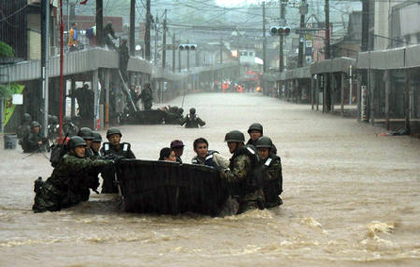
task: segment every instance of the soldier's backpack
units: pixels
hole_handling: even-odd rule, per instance
[[[69,151],[67,145],[67,143],[69,139],[67,136],[61,143],[57,143],[52,145],[50,148],[50,159],[51,165],[52,167],[56,167],[60,161],[63,156]]]

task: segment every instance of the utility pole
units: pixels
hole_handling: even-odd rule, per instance
[[[262,2],[263,10],[263,72],[265,73],[267,68],[266,57],[266,50],[267,42],[266,35],[265,18],[266,17],[265,10],[265,1]],[[238,54],[239,56],[239,52],[238,50]]]
[[[130,55],[133,56],[135,55],[135,8],[136,0],[131,0],[130,11],[130,30],[129,39]]]
[[[166,63],[166,41],[167,23],[167,11],[165,8],[164,14],[163,31],[163,38],[162,58],[162,67],[164,70]]]
[[[304,44],[306,37],[305,31],[304,29],[306,28],[305,21],[305,16],[308,12],[308,6],[306,2],[306,0],[302,0],[302,2],[300,8],[300,28],[299,39],[298,58],[298,65],[297,63],[298,68],[303,67],[304,51]]]
[[[156,13],[156,18],[155,16],[156,21],[154,25],[155,32],[154,49],[154,63],[156,66],[157,62],[157,50],[158,34],[158,13]]]
[[[48,113],[49,105],[48,107],[49,99],[49,86],[48,88],[49,83],[49,79],[48,75],[49,71],[49,21],[50,11],[49,6],[50,4],[48,0],[41,0],[41,33],[42,41],[41,39],[42,44],[41,55],[41,71],[42,97],[44,100],[42,126],[43,124],[43,132],[44,136],[48,136]]]
[[[150,30],[152,18],[150,8],[151,10],[150,4],[150,0],[146,0],[146,23],[145,36],[144,41],[145,39],[145,58],[148,62],[150,59],[150,52],[151,54],[150,47]]]
[[[223,36],[221,37],[220,46],[220,64],[224,63],[223,62]]]
[[[96,0],[96,42],[98,46],[103,46],[103,0]]]
[[[362,31],[361,50],[362,52],[368,51],[369,47],[368,48],[369,32],[369,1],[367,0],[362,0]]]
[[[279,54],[279,72],[283,72],[284,68],[284,57],[283,46],[284,36],[282,35],[280,35]],[[286,25],[285,20],[285,5],[287,2],[288,1],[284,2],[284,0],[279,0],[280,4],[280,26],[284,26]]]
[[[325,0],[325,59],[330,59],[331,55],[330,50],[330,32],[329,11],[329,0]],[[325,76],[325,81],[324,85],[325,87],[324,92],[325,90],[324,97],[324,107],[325,112],[330,112],[331,110],[331,87],[330,82],[331,80],[329,72]]]
[[[331,58],[330,43],[330,21],[329,0],[325,0],[325,59],[329,59]]]
[[[175,72],[175,55],[176,45],[175,32],[173,33],[172,42],[172,72]]]
[[[189,74],[190,71],[190,49],[188,49],[187,52],[187,70]],[[189,40],[187,40],[188,45],[189,44]]]

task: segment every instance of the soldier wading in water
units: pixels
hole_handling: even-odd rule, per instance
[[[34,201],[35,202],[32,208],[34,212],[56,211],[73,206],[83,201],[87,201],[89,198],[90,189],[96,190],[99,185],[98,177],[90,175],[94,171],[99,173],[103,167],[112,165],[114,161],[106,160],[92,160],[85,157],[85,151],[86,143],[83,138],[74,135],[68,142],[68,146],[69,152],[63,156],[53,171],[52,175],[44,182],[39,178],[35,182],[34,190],[36,194]]]
[[[108,129],[106,136],[109,142],[104,142],[100,152],[101,152],[102,156],[108,159],[116,160],[125,159],[134,159],[136,158],[134,154],[131,149],[131,144],[126,142],[120,143],[122,135],[121,131],[118,128],[112,127]],[[115,182],[115,170],[112,168],[107,168],[102,172],[103,182],[102,189],[101,193],[118,193],[118,188]]]
[[[263,190],[265,198],[265,208],[271,208],[276,207],[283,204],[283,202],[279,195],[283,192],[283,185],[282,166],[280,157],[272,153],[273,146],[272,141],[269,137],[263,136],[257,140],[256,145],[259,154],[261,158],[263,167],[267,174],[265,177]]]
[[[241,131],[234,130],[227,133],[225,137],[230,153],[234,155],[230,159],[229,169],[225,169],[221,170],[220,175],[221,179],[225,181],[231,185],[230,193],[233,198],[236,199],[239,204],[239,209],[236,214],[239,214],[251,209],[264,209],[263,179],[266,174],[260,164],[260,159],[255,147],[250,145],[246,146],[244,144],[245,140],[244,135]]]

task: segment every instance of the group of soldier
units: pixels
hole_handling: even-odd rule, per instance
[[[49,147],[49,142],[48,138],[44,137],[41,132],[41,127],[40,123],[36,121],[32,121],[32,116],[28,113],[23,114],[23,120],[21,125],[17,129],[17,136],[18,142],[22,148],[25,153],[40,152],[46,152]]]
[[[34,204],[32,208],[34,212],[57,211],[77,204],[83,201],[88,201],[90,194],[90,190],[96,192],[100,184],[98,175],[101,173],[103,180],[102,189],[101,193],[118,193],[118,188],[115,182],[115,173],[114,164],[119,160],[124,158],[135,159],[129,143],[121,142],[122,132],[116,128],[109,128],[106,135],[108,142],[102,143],[102,138],[99,132],[93,131],[87,127],[82,127],[75,136],[66,138],[58,148],[61,150],[56,154],[59,159],[51,158],[52,165],[55,167],[50,177],[44,182],[41,177],[36,180],[34,186],[35,195]]]
[[[41,130],[41,124],[37,121],[32,121],[32,116],[28,113],[24,113],[22,123],[18,126],[16,130],[17,136],[18,141],[22,148],[24,153],[28,153],[45,152],[49,151],[50,146],[50,142],[54,142],[59,135],[60,130],[59,123],[57,116],[52,115],[48,115],[48,126],[47,136],[45,136]],[[73,136],[78,134],[79,128],[72,120],[69,116],[63,116],[62,134],[64,135]]]
[[[203,138],[196,139],[193,144],[194,150],[197,155],[193,158],[192,163],[201,164],[214,167],[219,171],[221,179],[230,185],[231,203],[236,203],[237,207],[236,214],[242,213],[251,209],[258,209],[271,208],[280,206],[283,202],[280,196],[283,190],[283,182],[281,158],[277,155],[277,150],[269,137],[263,135],[263,126],[259,123],[254,123],[249,126],[248,132],[250,139],[245,144],[245,137],[243,133],[237,130],[230,131],[225,136],[225,140],[232,156],[229,160],[224,159],[217,151],[209,150],[207,140]]]
[[[75,136],[70,137],[63,141],[63,150],[58,160],[52,165],[55,167],[50,177],[45,182],[39,177],[35,182],[34,190],[36,194],[33,208],[34,212],[55,211],[72,206],[89,199],[90,191],[96,192],[100,184],[99,173],[103,178],[102,193],[118,193],[119,189],[115,177],[115,164],[122,159],[136,159],[129,143],[121,142],[122,134],[118,128],[109,128],[106,134],[107,142],[102,143],[101,134],[83,126]],[[244,134],[237,130],[230,131],[225,135],[225,140],[232,156],[229,160],[220,155],[217,151],[209,150],[209,143],[204,137],[197,138],[193,143],[193,148],[196,155],[190,163],[204,165],[215,168],[219,173],[220,179],[229,185],[229,205],[234,206],[234,214],[239,214],[251,209],[260,209],[276,207],[283,203],[281,197],[283,181],[281,159],[276,155],[277,151],[270,138],[263,135],[263,126],[259,123],[252,123],[248,130],[250,138],[246,144]],[[173,140],[169,148],[162,149],[159,160],[175,161],[182,163],[181,157],[185,146],[181,140]]]

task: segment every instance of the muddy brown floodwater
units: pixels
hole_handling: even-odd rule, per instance
[[[323,266],[327,265],[352,266],[363,264],[374,265],[420,265],[420,140],[405,136],[379,136],[384,130],[355,120],[312,111],[308,105],[297,105],[254,94],[214,94],[186,95],[183,110],[195,107],[198,115],[208,124],[202,129],[186,129],[177,125],[126,125],[119,127],[123,133],[122,141],[130,142],[138,159],[157,159],[160,149],[175,139],[182,139],[186,145],[183,160],[188,163],[193,156],[192,143],[195,138],[204,137],[210,142],[210,149],[218,150],[224,157],[231,157],[223,138],[226,132],[237,129],[245,133],[252,122],[261,122],[264,127],[264,134],[272,138],[282,159],[284,179],[283,205],[276,209],[251,211],[241,215],[217,218],[191,214],[176,216],[166,216],[124,213],[116,209],[111,195],[92,195],[88,202],[59,212],[34,214],[31,209],[33,202],[33,181],[39,176],[48,177],[52,170],[48,161],[41,153],[29,156],[20,150],[3,150],[3,139],[0,143],[0,171],[2,184],[0,188],[0,266],[264,266]],[[178,98],[164,105],[181,105],[183,98]]]

